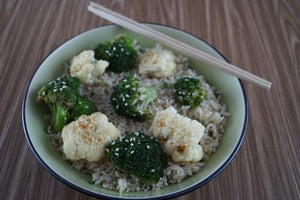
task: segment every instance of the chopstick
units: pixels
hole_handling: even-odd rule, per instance
[[[124,16],[110,10],[98,4],[91,2],[88,8],[89,11],[105,19],[121,26],[125,28],[148,37],[161,43],[165,45],[175,49],[187,55],[210,64],[214,67],[218,69],[222,70],[232,75],[256,85],[266,89],[270,89],[272,83],[258,76],[237,67],[231,64],[214,57],[202,51],[188,45],[175,39],[160,32],[150,28],[144,25]]]

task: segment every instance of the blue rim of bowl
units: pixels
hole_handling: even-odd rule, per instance
[[[29,136],[26,124],[25,111],[25,107],[27,99],[27,94],[33,78],[43,62],[59,47],[75,37],[90,31],[103,27],[111,26],[115,26],[115,24],[108,24],[102,26],[90,29],[74,36],[69,39],[58,46],[45,57],[40,63],[38,67],[34,72],[27,86],[27,88],[23,97],[22,108],[22,123],[25,136],[27,142],[30,148],[34,155],[42,166],[51,174],[60,181],[72,188],[76,189],[76,190],[95,197],[116,200],[123,199],[125,198],[113,197],[109,196],[89,191],[78,186],[65,179],[58,174],[47,165],[39,155],[33,145],[29,137]],[[142,198],[144,200],[149,199],[147,200],[154,199],[167,199],[177,197],[188,193],[199,188],[207,183],[213,179],[222,171],[228,166],[237,153],[240,147],[245,136],[248,122],[248,103],[246,98],[246,94],[242,83],[240,79],[238,79],[244,98],[245,114],[243,127],[241,135],[237,144],[227,160],[212,174],[208,177],[199,183],[187,189],[158,197]],[[146,24],[153,25],[170,28],[182,32],[191,36],[203,42],[210,47],[220,55],[225,61],[229,63],[229,61],[215,48],[204,40],[192,34],[178,28],[166,25],[156,23],[142,22],[140,23]],[[136,198],[127,197],[124,199],[128,200],[132,199],[136,200]]]

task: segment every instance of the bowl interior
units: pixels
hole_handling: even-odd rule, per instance
[[[121,33],[126,33],[132,37],[137,39],[143,46],[150,47],[154,46],[156,42],[150,39],[134,33],[118,26],[110,25],[90,30],[79,35],[71,39],[60,46],[47,57],[42,63],[34,75],[29,85],[24,101],[23,120],[25,131],[29,144],[39,160],[50,172],[63,181],[76,188],[82,188],[85,192],[96,195],[111,197],[120,197],[119,193],[96,186],[89,183],[90,177],[72,168],[70,164],[62,159],[60,152],[52,145],[46,134],[47,123],[44,118],[46,107],[37,103],[36,98],[38,89],[43,85],[59,76],[63,71],[64,63],[83,50],[92,48],[101,41],[110,40],[117,35]],[[231,160],[238,148],[242,139],[244,129],[246,125],[246,100],[240,83],[238,79],[219,70],[212,68],[207,64],[191,58],[189,60],[192,68],[204,75],[209,84],[213,85],[224,94],[222,101],[227,104],[227,109],[232,115],[228,120],[222,141],[216,153],[214,153],[201,171],[197,174],[184,180],[178,184],[171,185],[159,191],[135,192],[124,193],[120,196],[124,198],[138,198],[155,197],[178,194],[188,190],[197,185],[202,184],[215,176]],[[147,25],[210,54],[221,59],[225,59],[220,54],[204,42],[193,36],[182,31],[173,28],[151,24]]]

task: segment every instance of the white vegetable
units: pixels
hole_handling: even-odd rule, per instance
[[[76,160],[85,159],[89,161],[98,161],[104,156],[105,152],[105,146],[109,141],[117,139],[121,135],[119,130],[111,123],[105,115],[99,112],[97,112],[88,116],[84,115],[80,116],[77,120],[72,122],[63,128],[62,133],[63,146],[63,150],[67,158],[68,159],[73,161]]]
[[[97,60],[94,58],[94,54],[95,54],[93,50],[86,50],[82,52],[77,56],[73,57],[70,62],[71,66],[70,68],[70,72],[71,76],[79,78],[82,83],[87,84],[92,84],[97,81],[100,75],[104,73],[105,69],[107,68],[109,64],[107,61],[101,60]]]
[[[204,126],[199,122],[183,116],[177,113],[177,112],[172,106],[166,109],[157,113],[150,128],[150,133],[164,143],[164,148],[167,154],[169,154],[174,162],[196,162],[200,161],[203,156],[203,152],[202,148],[199,144],[200,140],[204,133]]]
[[[158,44],[156,47],[152,49],[146,50],[146,52],[141,55],[141,60],[138,67],[139,67],[139,73],[142,74],[148,74],[152,75],[156,77],[168,77],[172,75],[173,75],[175,67],[176,67],[175,58],[174,54],[171,51],[163,49]]]

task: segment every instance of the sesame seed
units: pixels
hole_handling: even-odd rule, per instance
[[[132,154],[135,152],[133,151],[129,152]]]
[[[116,49],[116,47],[113,47],[113,51],[117,50]]]
[[[128,106],[128,103],[125,103],[124,106]]]
[[[116,148],[116,151],[119,151],[119,148]]]
[[[152,173],[156,171],[153,169],[151,169],[150,172],[152,172]]]
[[[119,156],[119,154],[117,153],[114,154],[117,156]]]
[[[146,145],[149,150],[150,148],[150,146],[148,145]]]

